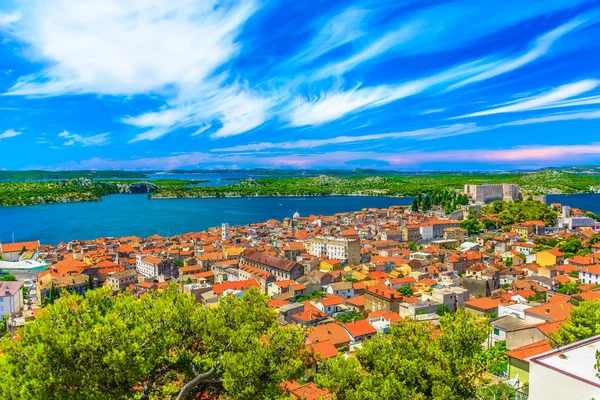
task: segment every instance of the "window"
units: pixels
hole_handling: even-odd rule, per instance
[[[493,334],[498,336],[500,333],[499,329],[495,328],[493,330]]]

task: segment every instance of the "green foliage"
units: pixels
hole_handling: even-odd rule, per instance
[[[581,290],[576,283],[568,282],[567,283],[561,284],[560,288],[557,291],[558,293],[568,295],[573,295],[581,292]]]
[[[486,230],[491,230],[498,229],[498,224],[496,221],[489,219],[484,219],[483,221],[483,225]]]
[[[592,253],[592,250],[588,248],[583,248],[579,250],[576,253],[577,256],[584,256],[588,255]]]
[[[419,210],[419,203],[417,199],[418,198],[415,198],[411,206],[411,210],[414,212],[418,212]]]
[[[357,350],[354,357],[339,357],[325,361],[315,379],[318,385],[326,387],[339,399],[356,400],[361,399],[462,399],[471,398],[476,394],[481,376],[485,371],[485,366],[481,359],[483,349],[481,344],[487,336],[489,331],[487,320],[476,318],[460,310],[453,314],[447,314],[440,318],[440,335],[433,336],[433,326],[410,319],[392,326],[389,335],[377,336]]]
[[[535,295],[531,296],[530,296],[526,299],[531,302],[538,301],[545,301],[547,296],[546,295],[545,293],[536,292]]]
[[[551,248],[556,247],[559,242],[557,239],[549,237],[539,236],[534,238],[534,243],[537,245],[542,245],[547,246]]]
[[[8,332],[7,323],[8,320],[10,316],[9,314],[5,314],[0,321],[0,338],[1,338]]]
[[[482,353],[482,360],[486,366],[487,370],[491,373],[495,375],[502,376],[507,373],[508,363],[508,357],[504,354],[507,350],[506,345],[506,341],[499,341],[488,349],[486,352]]]
[[[397,289],[397,291],[406,297],[410,297],[413,296],[414,292],[414,291],[411,286],[407,285],[408,286],[402,286]]]
[[[100,201],[102,196],[121,193],[150,193],[160,189],[165,190],[173,190],[184,188],[194,183],[193,181],[179,180],[132,181],[102,180],[96,181],[85,178],[75,178],[66,180],[52,181],[18,182],[0,182],[0,205],[10,206],[70,202],[93,201]]]
[[[348,313],[337,316],[335,319],[343,323],[351,322],[361,320],[363,319],[363,315],[358,312],[355,311]]]
[[[431,195],[427,194],[424,199],[422,203],[422,207],[423,211],[427,211],[431,209],[432,205],[432,201],[430,196]]]
[[[483,207],[482,212],[483,215],[490,215],[500,218],[500,226],[507,226],[519,222],[523,222],[533,220],[542,220],[548,225],[552,224],[558,215],[552,208],[538,201],[527,200],[523,201],[517,201],[513,202],[497,201]]]
[[[442,316],[448,313],[450,313],[450,310],[448,306],[444,304],[440,304],[436,309],[436,314],[439,314],[437,315]]]
[[[483,226],[476,217],[468,216],[470,217],[464,220],[460,223],[461,228],[466,229],[469,235],[481,233],[483,229]]]
[[[516,390],[507,384],[503,382],[499,382],[499,383],[483,385],[478,391],[475,397],[478,400],[514,400],[518,399]]]
[[[579,272],[578,270],[574,270],[569,273],[569,276],[573,278],[578,278],[579,276]]]
[[[184,266],[184,263],[181,261],[176,259],[175,261],[174,259],[174,267],[179,268]]]
[[[559,243],[558,246],[559,249],[566,254],[569,253],[574,254],[578,252],[581,248],[582,244],[581,240],[574,236],[572,236]]]
[[[10,274],[6,274],[1,277],[0,276],[0,281],[17,281],[17,279],[14,275]]]
[[[419,247],[415,242],[411,241],[409,242],[408,243],[409,249],[413,252],[417,252],[419,249]]]
[[[600,243],[600,233],[595,233],[597,234],[593,234],[588,240],[588,245],[594,245]],[[595,218],[598,219],[600,219],[600,217]]]
[[[578,306],[573,308],[567,322],[560,327],[558,331],[550,335],[551,342],[553,346],[562,346],[600,334],[600,301],[595,300],[591,301],[581,301]]]
[[[297,296],[295,300],[297,302],[303,302],[307,300],[315,300],[322,299],[325,295],[325,291],[321,289],[317,290],[310,294],[306,295]]]
[[[162,292],[151,292],[138,299],[126,291],[114,295],[109,288],[87,291],[85,297],[67,294],[54,304],[49,306],[31,323],[19,330],[20,341],[3,340],[0,345],[0,398],[77,399],[174,398],[183,388],[182,397],[209,390],[214,396],[236,399],[274,398],[280,394],[279,384],[285,380],[298,378],[304,369],[299,351],[303,344],[303,336],[297,328],[282,328],[278,326],[275,312],[267,306],[265,297],[257,290],[251,289],[241,297],[224,296],[218,307],[206,309],[195,304],[193,297],[179,292],[177,286],[171,285]]]

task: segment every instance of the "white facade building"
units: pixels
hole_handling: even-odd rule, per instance
[[[583,284],[591,284],[596,285],[600,284],[600,265],[592,265],[579,270],[579,278]]]
[[[565,399],[578,400],[587,400],[600,397],[600,380],[596,374],[597,372],[594,366],[596,362],[596,352],[600,351],[600,336],[595,336],[548,352],[529,359],[529,400]]]
[[[23,307],[23,297],[22,292],[23,282],[17,281],[8,281],[6,282],[0,282],[0,320],[4,315],[16,312],[21,311]]]
[[[360,264],[360,240],[358,239],[337,238],[331,237],[318,237],[310,239],[308,243],[308,253],[317,257],[326,257],[330,259],[336,259],[342,261],[347,260],[349,265],[356,265]]]
[[[424,223],[419,225],[419,228],[421,236],[421,241],[424,242],[428,242],[432,240],[434,236],[433,231],[433,224],[431,223]]]

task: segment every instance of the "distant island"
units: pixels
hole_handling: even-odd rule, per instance
[[[37,171],[0,171],[0,180],[12,175],[13,181],[0,181],[0,206],[9,206],[89,201],[100,201],[103,196],[114,194],[147,193],[150,199],[173,198],[200,198],[278,196],[317,196],[340,195],[383,196],[403,197],[429,194],[435,191],[463,189],[465,184],[473,185],[508,183],[518,184],[526,194],[600,193],[600,174],[591,172],[597,167],[580,168],[576,171],[549,169],[536,172],[506,173],[429,173],[396,175],[397,171],[377,171],[380,175],[363,176],[365,169],[357,172],[347,171],[337,171],[333,174],[323,174],[312,176],[316,171],[280,171],[281,176],[274,176],[263,178],[235,178],[238,182],[227,185],[199,185],[210,183],[208,180],[165,179],[143,180],[149,173],[118,171],[75,171],[59,172]],[[233,180],[234,178],[223,176],[222,180]],[[51,177],[72,178],[57,180]],[[27,175],[33,180],[23,180]],[[119,176],[121,180],[108,177]],[[170,172],[163,175],[169,177]]]

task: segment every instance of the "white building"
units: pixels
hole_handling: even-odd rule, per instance
[[[222,226],[222,241],[226,241],[229,240],[229,224],[225,223],[223,223]]]
[[[529,400],[538,400],[554,399],[587,400],[594,398],[600,398],[600,383],[595,366],[596,360],[596,352],[600,352],[600,336],[595,336],[542,354],[529,359]]]
[[[341,261],[347,260],[349,265],[356,265],[360,264],[360,240],[358,239],[337,238],[331,237],[314,237],[308,243],[308,253],[317,257],[326,257],[330,259],[337,259]]]
[[[432,240],[434,236],[433,228],[433,224],[429,222],[427,222],[419,225],[419,229],[421,236],[421,241],[426,243]]]
[[[498,307],[498,317],[508,316],[512,316],[524,320],[525,318],[525,310],[530,308],[533,306],[526,304],[514,304],[506,306],[500,304]]]
[[[579,278],[583,284],[592,284],[596,285],[600,284],[600,265],[592,265],[579,270]]]
[[[166,279],[172,277],[172,263],[165,262],[160,258],[153,256],[148,256],[136,255],[136,271],[140,274],[146,278],[154,278],[163,277]]]
[[[432,290],[431,297],[433,301],[438,302],[447,306],[451,312],[455,311],[459,308],[463,306],[464,302],[469,300],[470,295],[468,290],[464,288],[458,287],[447,287],[445,288],[436,288]]]
[[[9,281],[7,282],[0,282],[0,320],[4,315],[16,312],[21,311],[23,307],[23,299],[22,290],[23,282],[17,281]]]

